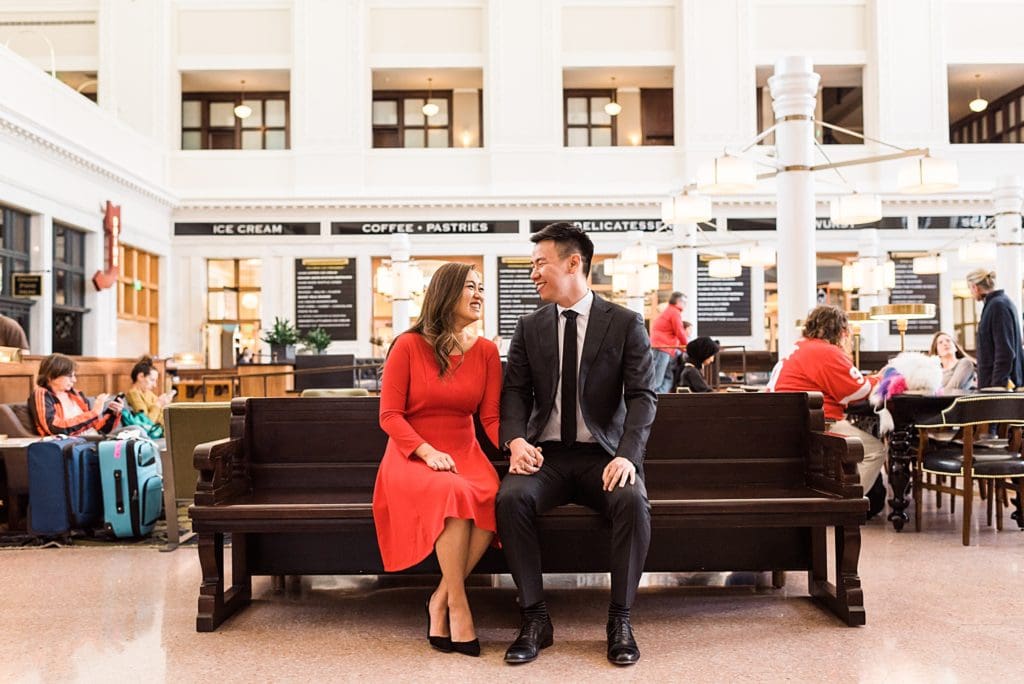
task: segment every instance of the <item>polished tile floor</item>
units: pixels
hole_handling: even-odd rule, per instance
[[[429,589],[393,579],[318,577],[291,584],[285,594],[273,594],[268,578],[256,578],[254,604],[211,634],[196,634],[194,625],[199,569],[194,547],[161,554],[154,548],[81,548],[0,550],[0,682],[124,681],[163,682],[494,681],[632,680],[706,682],[923,682],[1020,681],[1024,670],[1024,534],[1012,523],[1002,534],[981,525],[969,549],[960,545],[959,518],[929,509],[924,533],[896,532],[877,519],[865,528],[860,569],[868,626],[850,629],[808,601],[804,573],[791,573],[783,590],[758,587],[755,575],[648,576],[635,609],[634,624],[643,657],[639,665],[622,671],[605,662],[603,628],[607,597],[605,576],[554,577],[549,597],[557,642],[534,663],[512,669],[500,659],[516,628],[517,614],[507,578],[470,590],[484,655],[478,659],[429,651],[423,638],[422,602]]]

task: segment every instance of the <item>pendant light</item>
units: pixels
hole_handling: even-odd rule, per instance
[[[617,90],[615,87],[615,77],[611,76],[612,86],[612,100],[604,106],[604,111],[610,116],[616,116],[622,112],[622,106],[617,101]]]
[[[980,82],[981,74],[975,74],[976,84],[976,97],[968,103],[968,106],[971,111],[977,113],[981,112],[987,109],[989,102],[980,96]]]
[[[241,82],[241,89],[240,104],[236,105],[233,110],[235,116],[240,119],[245,119],[252,115],[252,108],[244,103],[245,101],[245,82],[244,78]]]
[[[424,115],[429,118],[439,113],[439,106],[436,104],[430,101],[432,96],[432,78],[428,76],[428,93],[426,101],[421,110]]]

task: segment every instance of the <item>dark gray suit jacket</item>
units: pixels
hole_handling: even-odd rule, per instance
[[[641,317],[635,312],[602,299],[595,294],[582,352],[578,375],[578,399],[584,421],[595,438],[609,454],[626,458],[638,466],[643,462],[646,442],[655,416],[657,397],[652,389],[653,373],[649,339]],[[520,436],[535,444],[551,414],[560,375],[557,306],[549,304],[519,319],[509,350],[501,399],[500,441],[503,445]]]

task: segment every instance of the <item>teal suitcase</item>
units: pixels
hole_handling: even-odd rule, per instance
[[[152,441],[138,439],[104,441],[99,443],[99,461],[103,498],[105,527],[119,537],[138,537],[150,534],[161,513],[163,498],[162,468],[158,448]]]

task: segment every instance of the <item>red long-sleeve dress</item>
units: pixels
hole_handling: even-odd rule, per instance
[[[495,344],[481,337],[462,355],[451,356],[452,369],[444,379],[438,377],[438,367],[432,348],[420,334],[406,333],[397,338],[386,362],[382,379],[380,406],[380,425],[390,438],[377,475],[373,500],[373,512],[382,559],[386,571],[398,571],[415,565],[430,555],[448,517],[473,520],[475,526],[496,533],[495,499],[500,479],[476,440],[473,416],[477,412],[489,438],[497,445],[502,366]],[[458,473],[433,470],[412,452],[424,441],[453,457]]]

